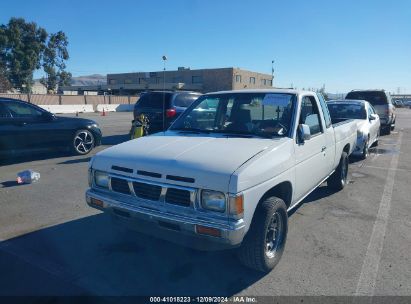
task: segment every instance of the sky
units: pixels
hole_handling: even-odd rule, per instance
[[[171,0],[142,0],[138,1],[126,0],[69,0],[25,0],[1,1],[0,24],[6,24],[11,17],[22,17],[43,27],[49,32],[63,31],[68,35],[70,59],[67,64],[68,69],[74,76],[142,71],[158,71],[163,69],[162,54],[168,57],[166,68],[171,71],[182,65],[192,69],[226,67],[236,67],[271,74],[271,64],[274,59],[275,87],[319,88],[325,84],[326,92],[343,93],[352,89],[373,88],[383,88],[391,92],[411,93],[411,1],[383,0],[306,1],[250,0]],[[43,76],[43,72],[36,71],[35,77]]]

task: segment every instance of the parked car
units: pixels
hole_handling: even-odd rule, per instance
[[[20,100],[0,98],[0,155],[9,155],[13,153],[29,152],[56,149],[63,149],[72,151],[73,153],[83,155],[89,153],[96,146],[100,144],[102,135],[101,131],[97,123],[91,120],[79,118],[59,117],[35,105]]]
[[[134,107],[134,119],[132,122],[132,127],[131,134],[134,134],[133,129],[142,113],[147,121],[148,126],[147,133],[152,134],[167,129],[176,118],[201,95],[200,93],[179,91],[174,92],[172,91],[153,91],[151,92],[147,92],[142,94]],[[163,101],[165,110],[164,119],[164,126],[163,123]]]
[[[389,93],[382,90],[353,90],[346,95],[345,99],[365,100],[369,102],[374,108],[379,116],[381,124],[381,134],[390,134],[395,128],[396,117],[395,112],[395,107],[392,102],[391,97]]]
[[[213,250],[237,247],[240,260],[249,267],[265,272],[271,270],[278,262],[283,252],[287,236],[288,218],[287,211],[292,209],[325,180],[331,189],[340,190],[347,184],[348,157],[356,146],[357,122],[350,120],[333,125],[326,103],[320,94],[305,91],[272,89],[217,92],[201,96],[173,123],[169,130],[114,146],[96,154],[89,164],[89,188],[86,193],[86,200],[89,205],[112,215],[113,219],[142,232],[202,250]],[[200,110],[205,108],[210,115],[203,116]]]
[[[333,124],[335,124],[346,120],[353,119],[357,121],[357,143],[353,155],[359,156],[363,159],[367,158],[369,154],[369,148],[374,145],[378,145],[378,142],[380,130],[380,122],[379,117],[372,105],[364,100],[349,100],[331,100],[327,102]]]

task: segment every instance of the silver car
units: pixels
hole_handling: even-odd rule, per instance
[[[363,159],[367,159],[369,152],[369,148],[374,145],[378,145],[378,141],[380,133],[380,125],[381,125],[379,117],[374,108],[370,103],[364,100],[349,100],[332,100],[327,102],[331,117],[333,123],[338,123],[349,119],[353,119],[357,120],[357,140],[356,147],[352,155],[361,157]]]
[[[381,128],[381,135],[388,135],[395,129],[396,119],[395,107],[392,102],[392,99],[389,93],[383,90],[353,90],[346,95],[345,100],[365,100],[369,102],[374,108],[374,109],[380,118]]]

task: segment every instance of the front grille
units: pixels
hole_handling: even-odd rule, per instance
[[[127,180],[122,179],[114,177],[112,177],[111,180],[111,187],[113,191],[125,194],[131,194],[130,191],[130,189]]]
[[[136,196],[141,198],[150,200],[157,201],[160,199],[161,191],[161,186],[143,183],[137,182],[133,182],[133,186]]]
[[[168,188],[167,190],[165,199],[167,203],[179,205],[184,206],[190,206],[191,201],[190,196],[190,192],[191,191],[174,188]]]

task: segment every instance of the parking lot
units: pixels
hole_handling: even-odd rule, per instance
[[[411,198],[410,191],[411,169],[411,109],[397,109],[397,127],[391,135],[381,137],[379,146],[371,149],[369,158],[364,161],[353,160],[350,165],[349,183],[343,192],[333,193],[323,186],[316,190],[295,209],[290,212],[288,237],[284,254],[278,266],[269,274],[261,275],[240,265],[233,252],[199,252],[156,239],[121,230],[101,213],[85,205],[84,196],[87,185],[87,164],[93,153],[127,140],[132,113],[110,113],[104,117],[97,114],[80,114],[80,116],[95,119],[101,126],[104,135],[103,145],[94,150],[91,155],[74,157],[62,154],[33,156],[11,160],[0,167],[0,295],[206,295],[223,296],[246,295],[258,296],[271,295],[411,295]],[[30,169],[41,173],[40,182],[29,185],[17,185],[15,181],[17,172]]]

